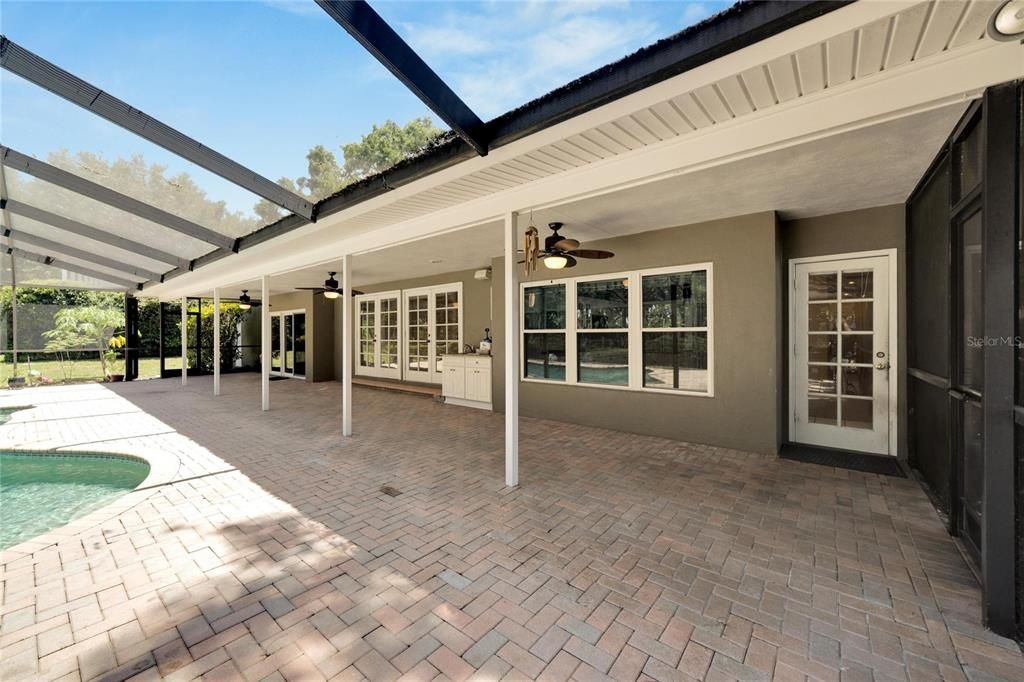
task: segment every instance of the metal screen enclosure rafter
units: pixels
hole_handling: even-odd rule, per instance
[[[2,247],[5,253],[12,255],[17,258],[55,267],[106,282],[119,285],[129,289],[137,290],[141,288],[141,284],[136,281],[127,280],[75,264],[66,263],[56,258],[25,250],[11,246],[5,238]]]
[[[2,234],[9,242],[26,244],[49,252],[74,258],[117,271],[125,274],[155,281],[159,279],[162,274],[126,264],[115,259],[92,253],[19,230],[13,230],[7,225]]]
[[[5,69],[209,171],[293,213],[309,218],[313,216],[313,207],[309,201],[184,134],[81,79],[8,39],[0,35],[0,66]]]
[[[123,237],[118,236],[100,229],[13,199],[0,200],[9,212],[35,221],[56,229],[83,237],[137,254],[155,261],[186,268],[190,266],[190,260]]]
[[[484,123],[367,2],[360,0],[316,0],[317,4],[393,74],[422,101],[482,156],[487,154],[488,147]]]
[[[0,146],[0,155],[3,165],[100,202],[127,212],[183,234],[219,247],[234,249],[235,239],[128,196],[26,155],[4,146]]]

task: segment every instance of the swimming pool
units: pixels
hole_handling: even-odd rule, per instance
[[[107,504],[138,486],[149,473],[149,465],[141,459],[111,455],[63,455],[32,453],[0,452],[0,549],[4,549],[64,525]]]

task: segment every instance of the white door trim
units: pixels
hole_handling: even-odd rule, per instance
[[[888,355],[889,367],[889,405],[890,421],[888,454],[895,457],[898,453],[899,408],[898,397],[898,387],[901,368],[899,364],[898,287],[899,282],[897,248],[883,249],[789,259],[787,287],[789,304],[788,313],[788,340],[787,355],[789,362],[788,383],[788,420],[790,441],[796,429],[795,418],[797,407],[797,391],[793,389],[797,383],[797,367],[793,360],[796,337],[796,266],[800,264],[815,263],[870,257],[884,257],[888,258],[889,282],[889,293],[888,297],[890,346]]]

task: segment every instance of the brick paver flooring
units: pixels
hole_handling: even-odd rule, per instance
[[[1024,679],[1024,664],[1017,646],[979,627],[979,589],[916,482],[786,461],[771,457],[532,419],[522,420],[521,487],[503,488],[502,416],[371,389],[355,389],[354,438],[340,439],[340,385],[274,381],[272,411],[259,411],[258,376],[225,376],[223,396],[212,398],[210,378],[140,382],[108,388],[98,385],[38,388],[0,395],[0,405],[33,404],[0,429],[0,446],[142,453],[157,464],[149,486],[67,528],[2,554],[1,679],[370,679],[703,679],[855,680]]]

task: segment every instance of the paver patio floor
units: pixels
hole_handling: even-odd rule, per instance
[[[41,388],[0,394],[0,406],[33,405],[0,429],[0,447],[141,453],[155,462],[155,483],[68,527],[2,553],[1,679],[291,679],[617,679],[781,679],[851,680],[1024,679],[1024,661],[1017,646],[979,627],[979,588],[920,488],[914,481],[833,469],[741,452],[523,418],[520,488],[503,487],[503,417],[374,389],[355,389],[354,438],[340,438],[340,384],[271,383],[272,411],[260,413],[258,376],[225,376],[223,396],[212,398],[210,378],[138,382],[109,388],[98,385]]]

